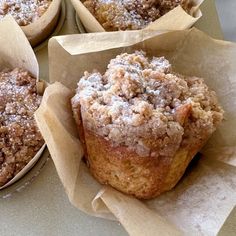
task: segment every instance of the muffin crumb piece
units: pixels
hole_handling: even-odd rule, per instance
[[[4,185],[23,169],[34,156],[42,146],[44,142],[42,137],[36,125],[33,114],[39,106],[41,101],[41,96],[37,95],[36,90],[36,79],[31,76],[28,72],[22,69],[17,68],[13,70],[5,70],[0,73],[0,186]]]
[[[132,54],[124,53],[111,60],[106,71],[103,75],[98,72],[90,74],[86,72],[83,78],[79,81],[76,95],[72,100],[73,109],[76,117],[81,113],[84,128],[89,130],[113,142],[113,146],[125,146],[135,151],[141,156],[149,156],[153,151],[160,156],[172,157],[180,147],[184,147],[188,149],[210,136],[223,119],[223,110],[219,105],[215,93],[209,89],[202,78],[183,76],[172,72],[171,66],[168,60],[163,57],[154,57],[150,59],[141,51],[137,51]]]
[[[171,10],[180,5],[187,11],[189,10],[189,5],[186,0],[85,0],[84,4],[100,23],[106,31],[125,30],[135,30],[142,29],[150,23],[154,21],[164,15]]]
[[[17,22],[20,26],[25,26],[36,21],[38,19],[44,14],[49,7],[52,1],[53,0],[0,0],[0,20],[6,15],[11,15]]]

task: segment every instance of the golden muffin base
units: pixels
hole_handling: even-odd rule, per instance
[[[90,170],[94,177],[102,184],[107,184],[124,193],[132,195],[140,199],[150,199],[155,197],[166,191],[172,189],[180,179],[184,173],[189,163],[197,152],[191,152],[190,156],[188,151],[182,148],[177,151],[176,155],[172,158],[155,157],[151,156],[141,157],[134,151],[132,151],[126,147],[114,147],[110,141],[108,141],[102,137],[95,134],[88,130],[84,130],[83,134],[85,139],[84,148],[86,145],[86,156]]]

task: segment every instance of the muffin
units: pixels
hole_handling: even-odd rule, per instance
[[[37,20],[44,14],[49,7],[52,1],[53,0],[0,0],[0,19],[4,17],[6,15],[11,15],[17,22],[20,26],[25,26],[36,21]]]
[[[218,102],[215,92],[209,89],[202,78],[184,76],[173,72],[169,61],[162,57],[147,58],[145,52],[137,51],[131,54],[124,53],[111,60],[104,75],[98,72],[90,73],[86,72],[79,82],[76,94],[72,99],[72,109],[78,129],[80,138],[84,146],[87,163],[92,174],[101,184],[107,184],[124,193],[129,194],[141,199],[148,199],[153,198],[174,187],[182,176],[193,157],[200,150],[223,119],[223,111]]]
[[[0,0],[0,22],[5,20],[6,21],[12,21],[9,18],[13,17],[23,31],[32,47],[38,46],[37,45],[48,38],[55,28],[58,22],[61,10],[61,0]]]
[[[189,1],[185,0],[117,0],[86,0],[84,3],[85,6],[93,15],[103,27],[106,31],[127,30],[136,30],[141,29],[145,27],[150,23],[156,20],[171,10],[180,5],[187,11],[190,9],[190,5]]]
[[[36,154],[43,145],[44,143],[43,139],[38,129],[33,114],[39,106],[41,101],[41,96],[38,95],[36,91],[36,79],[31,76],[28,71],[17,68],[13,70],[5,70],[0,73],[0,147],[0,186],[4,185],[18,174],[29,162]]]

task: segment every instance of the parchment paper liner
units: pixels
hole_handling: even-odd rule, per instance
[[[178,30],[187,29],[191,27],[202,15],[202,14],[199,8],[202,3],[205,0],[190,0],[188,1],[193,6],[190,10],[189,14],[185,12],[181,6],[177,7],[158,19],[147,26],[146,29],[161,30]],[[85,28],[87,32],[104,32],[105,30],[102,26],[90,12],[83,4],[84,1],[76,0],[71,0],[72,4],[74,7]]]
[[[188,235],[215,235],[234,206],[236,201],[236,168],[216,160],[212,149],[216,152],[222,148],[235,148],[236,138],[236,133],[233,128],[236,124],[236,105],[235,101],[236,93],[236,69],[235,65],[236,57],[236,44],[212,39],[196,29],[189,30],[164,33],[153,31],[131,31],[108,33],[85,34],[55,37],[50,40],[49,48],[50,82],[59,81],[68,87],[68,88],[57,82],[46,89],[43,101],[36,114],[36,120],[48,146],[59,176],[64,186],[71,203],[81,210],[95,216],[111,219],[117,218],[123,225],[130,235],[179,235],[177,227]],[[207,155],[196,164],[194,169],[187,174],[172,191],[168,192],[153,200],[142,202],[118,192],[111,188],[101,186],[89,173],[85,165],[81,160],[83,154],[72,115],[70,101],[77,82],[85,70],[91,71],[95,68],[101,72],[105,70],[110,59],[123,52],[130,52],[141,48],[146,50],[149,54],[166,56],[174,66],[174,70],[183,74],[204,77],[207,84],[217,92],[220,101],[225,110],[225,120],[222,125],[213,136],[203,151]],[[168,220],[171,224],[167,223],[164,219]]]
[[[57,24],[60,13],[61,0],[53,0],[50,5],[48,9],[46,11],[39,19],[32,23],[26,26],[21,27],[24,32],[26,35],[32,46],[35,46],[47,38],[53,30]]]
[[[37,60],[35,55],[29,43],[22,30],[11,16],[6,17],[0,21],[0,35],[4,35],[4,37],[0,37],[0,71],[6,68],[14,68],[18,67],[23,68],[29,71],[33,76],[37,78],[38,84],[40,84],[38,77],[39,73],[39,68]],[[37,161],[41,155],[46,145],[44,144],[31,161],[12,179],[3,186],[1,188],[0,186],[0,190],[12,184],[18,180],[26,174],[34,165]]]

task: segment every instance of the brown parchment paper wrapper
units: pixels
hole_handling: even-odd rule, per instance
[[[29,43],[22,30],[11,16],[7,16],[2,20],[0,22],[0,71],[7,68],[14,68],[18,67],[23,68],[27,70],[38,80],[38,84],[42,84],[40,83],[38,78],[39,72],[39,68],[37,60],[35,55]],[[32,160],[12,179],[4,185],[5,186],[0,187],[0,190],[12,184],[18,180],[26,174],[34,165],[37,161],[41,155],[46,145],[43,145]]]
[[[187,0],[185,3],[192,7],[190,8],[188,13],[180,6],[177,7],[170,11],[169,12],[147,26],[146,29],[159,30],[181,30],[190,28],[202,15],[201,11],[200,10],[200,6],[204,0]],[[76,0],[71,0],[71,2],[75,9],[77,13],[87,32],[104,32],[105,30],[102,26],[90,12],[83,4],[84,1]]]
[[[131,31],[108,33],[85,34],[55,37],[49,41],[50,82],[60,81],[51,85],[46,89],[42,103],[36,114],[36,119],[47,144],[59,175],[71,203],[83,211],[95,216],[111,219],[118,219],[130,235],[216,235],[236,203],[236,168],[217,160],[215,154],[219,151],[217,159],[220,155],[220,151],[235,148],[236,140],[236,133],[234,129],[236,122],[236,105],[235,101],[236,93],[236,44],[212,39],[202,32],[195,29],[170,32],[144,31]],[[175,71],[183,74],[204,77],[207,84],[217,92],[220,101],[225,111],[225,120],[219,129],[214,134],[203,151],[204,155],[184,177],[174,189],[153,200],[142,202],[118,192],[112,188],[101,186],[90,174],[84,163],[81,159],[83,154],[72,115],[70,99],[74,94],[76,84],[86,70],[91,71],[95,69],[104,72],[110,59],[123,52],[132,52],[136,49],[143,49],[150,55],[167,57],[173,65]],[[235,155],[230,157],[235,160]]]
[[[47,38],[52,32],[56,25],[57,24],[60,13],[61,0],[53,0],[50,5],[48,9],[46,11],[39,19],[32,23],[28,25],[24,26],[21,27],[24,32],[26,35],[32,46],[35,46]]]

